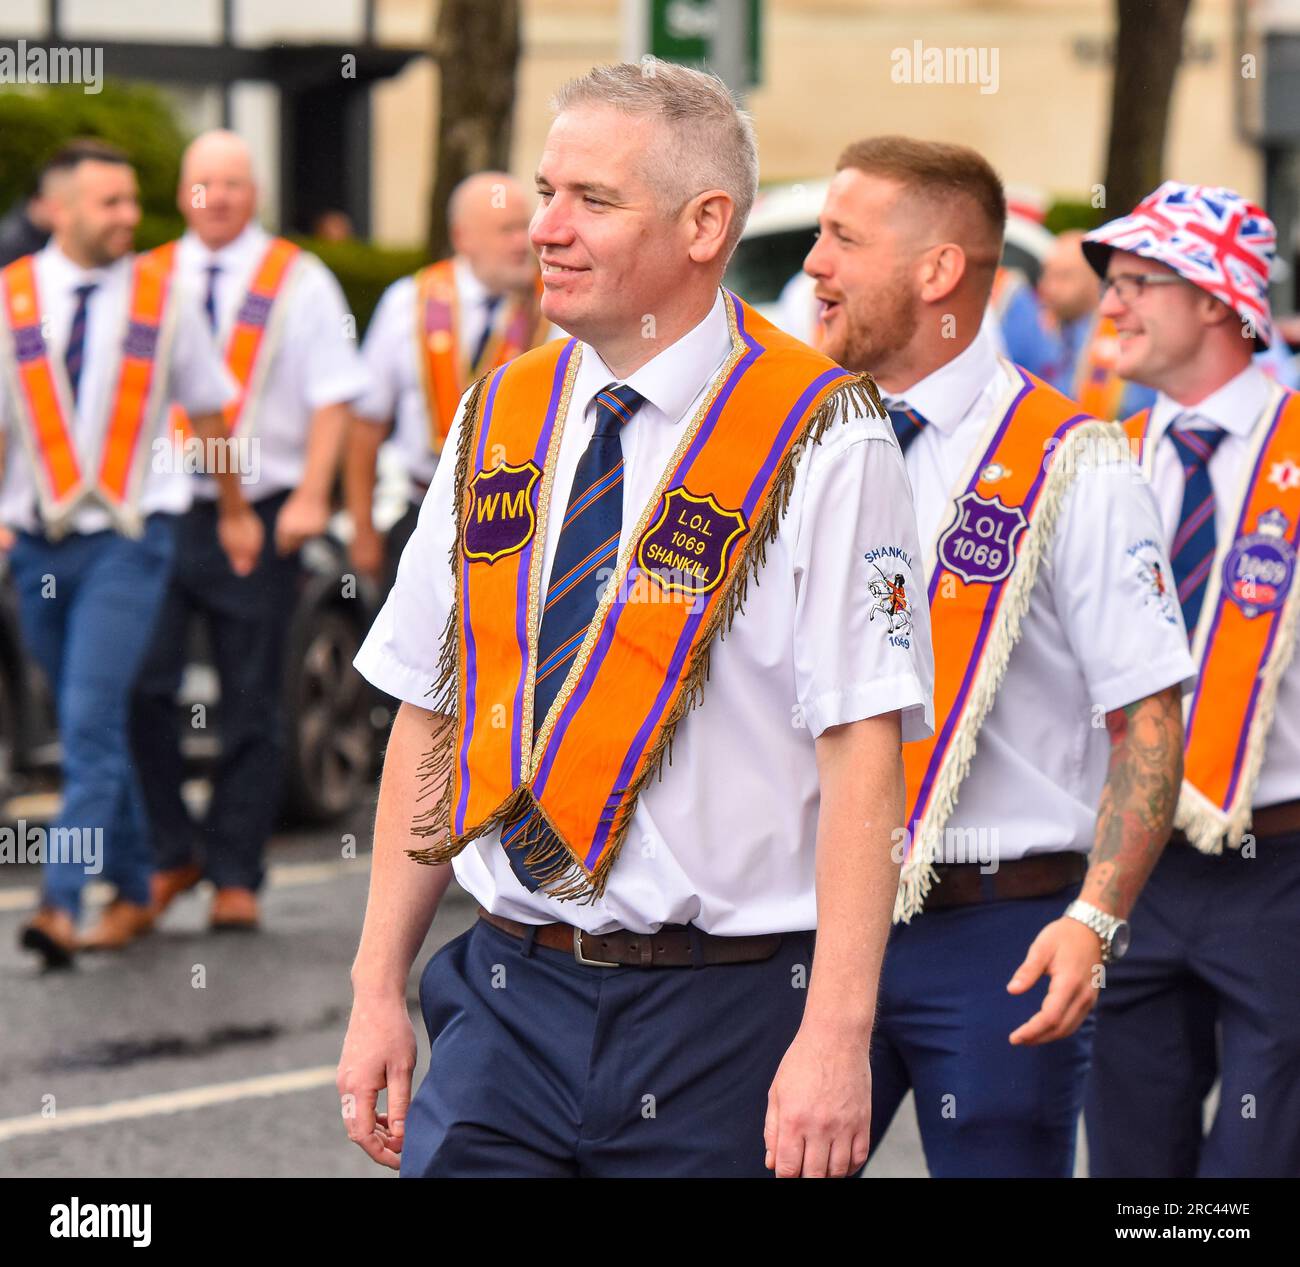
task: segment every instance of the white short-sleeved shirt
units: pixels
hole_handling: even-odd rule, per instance
[[[359,357],[353,324],[337,279],[315,256],[305,255],[298,263],[283,298],[288,306],[261,393],[260,403],[250,434],[259,440],[255,481],[243,484],[244,495],[253,502],[283,490],[296,488],[302,477],[313,411],[324,406],[355,401],[369,386],[369,378]],[[231,329],[271,237],[256,223],[250,223],[232,242],[213,252],[190,230],[180,238],[175,262],[179,275],[200,300],[207,294],[209,264],[218,266],[214,290],[217,347],[224,349]],[[195,477],[195,496],[215,498],[216,486],[208,477]]]
[[[83,467],[99,453],[112,402],[130,299],[134,256],[129,255],[103,268],[82,269],[52,242],[34,255],[36,284],[51,357],[58,364],[64,361],[80,285],[94,283],[97,287],[88,300],[83,361],[73,423],[74,438]],[[175,322],[168,369],[167,397],[195,415],[216,413],[235,394],[236,386],[213,347],[195,294],[182,285],[175,297]],[[0,522],[20,530],[37,531],[36,491],[26,447],[18,431],[20,415],[9,373],[0,375],[0,419],[7,437],[3,479],[0,483]],[[192,480],[181,464],[145,461],[137,506],[140,513],[181,513],[191,505]],[[113,527],[108,512],[98,505],[85,505],[73,517],[71,527],[75,532],[92,533]],[[155,424],[161,433],[165,409]]]
[[[1181,406],[1161,392],[1152,410],[1147,443],[1155,445],[1152,478],[1167,543],[1173,540],[1181,513],[1185,479],[1175,443],[1166,437],[1172,423],[1175,429],[1221,427],[1226,433],[1207,465],[1215,498],[1215,526],[1219,545],[1235,534],[1247,461],[1260,430],[1270,419],[1263,415],[1273,384],[1259,366],[1252,364],[1195,406]],[[1280,683],[1275,712],[1254,797],[1256,809],[1300,798],[1300,656],[1292,660]]]
[[[410,478],[425,485],[431,482],[437,460],[429,445],[430,426],[416,336],[418,291],[415,278],[409,275],[389,285],[374,312],[362,346],[362,354],[371,378],[370,390],[353,406],[358,418],[379,425],[395,424],[391,442]],[[463,258],[453,257],[453,270],[459,317],[459,354],[466,359],[473,352],[487,325],[489,293]]]
[[[997,830],[996,855],[1003,862],[1034,853],[1090,849],[1111,747],[1103,715],[1177,683],[1189,687],[1195,674],[1177,601],[1156,601],[1147,578],[1152,560],[1160,560],[1168,575],[1160,523],[1151,491],[1134,465],[1106,463],[1095,469],[1081,467],[1063,503],[1052,552],[1044,559],[1000,691],[980,733],[976,754],[947,826],[960,831]],[[905,454],[928,566],[939,534],[952,522],[952,496],[996,410],[1004,410],[1016,386],[1009,364],[999,359],[983,331],[962,354],[911,388],[887,399],[892,408],[900,399],[929,421]]]
[[[562,902],[524,889],[510,868],[495,831],[468,845],[453,862],[458,880],[488,910],[525,922],[564,921],[597,933],[620,927],[649,932],[663,924],[692,922],[706,931],[729,936],[816,927],[814,868],[819,792],[814,739],[831,726],[900,710],[904,740],[931,734],[932,667],[927,614],[922,603],[910,638],[890,640],[885,619],[873,619],[868,551],[901,551],[909,594],[920,593],[918,542],[902,456],[886,421],[856,417],[831,429],[797,464],[792,499],[759,578],[726,638],[715,642],[703,703],[681,720],[663,779],[646,784],[602,899],[592,904]],[[451,462],[439,465],[390,595],[354,663],[372,683],[393,695],[423,707],[437,671],[440,634],[454,593],[449,554],[457,530]],[[728,355],[731,341],[721,295],[704,321],[625,380],[647,399],[621,433],[625,463],[622,537],[624,549],[691,415]],[[547,585],[575,468],[594,431],[594,394],[617,379],[592,348],[585,345],[562,435],[543,557],[542,584]]]

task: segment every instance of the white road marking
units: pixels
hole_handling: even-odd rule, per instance
[[[335,1085],[337,1066],[330,1065],[165,1093],[158,1093],[91,1106],[61,1110],[49,1117],[38,1114],[0,1120],[0,1142],[18,1137],[134,1119],[184,1112],[252,1098],[272,1096]]]

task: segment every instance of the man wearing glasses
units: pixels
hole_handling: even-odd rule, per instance
[[[1252,1176],[1300,1174],[1300,1018],[1292,974],[1300,942],[1300,670],[1292,658],[1300,604],[1293,586],[1300,507],[1300,397],[1270,380],[1251,358],[1273,338],[1267,285],[1277,234],[1266,213],[1231,190],[1166,182],[1131,213],[1087,235],[1083,250],[1104,281],[1100,313],[1115,322],[1120,342],[1118,373],[1159,390],[1155,405],[1124,423],[1159,503],[1176,592],[1199,671],[1197,687],[1185,700],[1186,756],[1174,833],[1134,907],[1130,953],[1112,967],[1101,1000],[1085,1115],[1093,1176]],[[1202,1132],[1203,1102],[1217,1078],[1220,1104],[1208,1134]]]

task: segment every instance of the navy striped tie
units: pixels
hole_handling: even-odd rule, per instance
[[[904,402],[900,401],[887,408],[901,450],[905,453],[910,445],[928,423],[926,419]]]
[[[1185,474],[1185,489],[1178,527],[1169,552],[1173,575],[1189,638],[1194,635],[1216,549],[1215,502],[1207,464],[1226,433],[1220,428],[1189,430],[1171,428],[1167,433],[1176,447]]]
[[[203,308],[211,331],[215,333],[217,329],[216,288],[217,277],[221,270],[220,265],[213,263],[206,265],[206,271],[208,276]]]
[[[539,633],[534,691],[534,737],[538,734],[591,624],[601,588],[616,564],[621,529],[623,464],[620,430],[634,415],[645,399],[631,387],[610,385],[597,393],[595,431],[576,469],[552,567]],[[527,817],[504,828],[501,839],[515,874],[530,892],[540,885],[523,863],[523,849],[511,847],[531,821]]]
[[[75,288],[77,301],[72,320],[65,356],[65,364],[74,403],[78,397],[79,384],[84,358],[88,300],[97,287],[96,283],[86,283]]]
[[[494,332],[494,317],[503,297],[497,295],[490,295],[484,301],[484,326],[476,345],[470,364],[472,374],[477,375],[480,371],[480,365],[492,336]]]

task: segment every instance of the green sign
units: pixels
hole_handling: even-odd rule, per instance
[[[649,33],[648,49],[655,57],[685,65],[706,66],[720,74],[738,91],[760,83],[761,29],[762,0],[648,0]],[[738,71],[742,82],[730,82]],[[739,47],[731,47],[731,41],[739,42]]]

